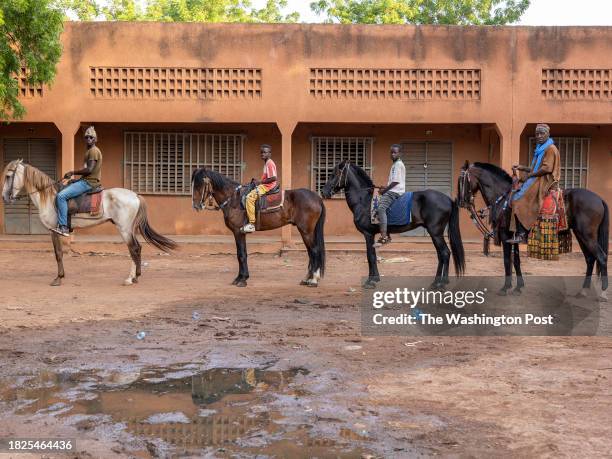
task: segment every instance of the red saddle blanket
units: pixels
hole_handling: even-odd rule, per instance
[[[543,200],[540,212],[540,217],[547,218],[552,218],[556,217],[558,220],[558,231],[563,231],[568,229],[566,210],[565,204],[563,196],[563,192],[560,188],[555,190],[550,190]]]
[[[102,213],[102,190],[96,192],[83,194],[74,199],[70,199],[68,203],[70,215],[81,213],[87,213],[93,216],[98,215]]]
[[[280,190],[282,191],[276,193],[263,195],[258,199],[257,206],[258,211],[263,213],[270,212],[280,209],[282,207],[284,199],[284,191]]]
[[[572,250],[572,241],[571,234],[568,227],[565,204],[562,190],[556,189],[548,192],[542,203],[537,221],[531,229],[528,242],[528,256],[532,258],[547,260],[558,260],[560,254],[570,253]]]

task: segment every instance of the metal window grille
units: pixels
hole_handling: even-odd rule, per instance
[[[554,137],[554,141],[560,153],[561,169],[560,186],[563,188],[586,188],[588,179],[589,158],[590,144],[590,138],[580,137]],[[531,164],[536,143],[535,138],[531,137],[529,140],[529,163]]]
[[[311,188],[318,193],[321,192],[326,182],[331,175],[335,166],[343,160],[348,160],[364,169],[369,174],[371,174],[372,166],[372,155],[374,138],[366,137],[311,137],[311,162],[312,166],[311,175]],[[337,197],[342,197],[342,195],[337,195]]]
[[[243,159],[243,146],[244,136],[240,134],[213,134],[166,132],[124,132],[124,185],[135,192],[148,194],[187,195],[191,194],[191,174],[194,169],[205,166],[237,181],[242,181]]]

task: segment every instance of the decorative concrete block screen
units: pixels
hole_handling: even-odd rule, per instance
[[[541,94],[545,99],[560,100],[612,100],[612,69],[569,69],[542,69],[541,88]]]
[[[389,100],[479,100],[481,93],[481,71],[477,69],[393,69],[321,68],[310,68],[309,90],[311,95],[317,98]]]
[[[363,169],[370,175],[372,167],[372,155],[374,139],[369,137],[327,137],[312,137],[311,140],[311,188],[318,193],[321,192],[326,182],[333,172],[334,167],[343,160],[349,160]],[[333,197],[343,197],[343,194],[338,194]]]
[[[204,166],[237,181],[241,181],[242,177],[243,142],[244,136],[240,134],[215,134],[168,132],[124,132],[124,186],[136,192],[146,194],[191,195],[191,175],[194,169]]]
[[[252,99],[261,98],[262,92],[262,74],[261,69],[249,68],[190,68],[168,67],[90,67],[90,95],[96,98],[133,99]]]
[[[25,98],[32,97],[41,97],[43,94],[43,88],[42,84],[32,85],[27,80],[28,76],[26,67],[22,67],[20,72],[18,76],[18,82],[19,92],[20,96]]]

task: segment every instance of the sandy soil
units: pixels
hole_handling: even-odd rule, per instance
[[[300,382],[304,394],[281,412],[285,418],[307,423],[324,436],[336,438],[344,431],[359,432],[349,442],[376,455],[388,457],[430,456],[601,457],[608,455],[612,445],[612,339],[605,337],[516,337],[460,338],[426,337],[411,345],[405,337],[361,337],[359,316],[360,277],[368,272],[363,254],[329,254],[327,275],[318,289],[297,286],[305,273],[306,254],[250,256],[250,285],[243,290],[229,285],[238,270],[234,256],[188,253],[166,256],[147,250],[141,283],[127,288],[121,285],[129,269],[128,256],[98,253],[66,255],[66,281],[62,287],[48,287],[56,272],[53,254],[39,251],[0,250],[0,313],[0,380],[7,382],[48,370],[77,369],[128,371],[187,362],[207,368],[269,366],[281,370],[302,366],[311,372]],[[94,429],[82,429],[54,415],[7,415],[0,413],[0,437],[23,436],[33,431],[48,437],[64,435],[79,439],[79,457],[147,457],[160,455],[140,443],[127,440],[110,424],[101,423]],[[435,264],[433,254],[408,254],[409,262],[380,264],[384,275],[430,275]],[[580,255],[570,255],[562,263],[523,261],[527,274],[582,274],[585,265]],[[501,258],[468,253],[469,275],[488,275],[501,272]],[[140,329],[148,335],[142,342],[134,337]],[[223,456],[229,453],[219,450],[207,454]],[[194,310],[202,316],[196,321],[191,317]]]

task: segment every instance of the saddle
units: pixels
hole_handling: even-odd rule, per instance
[[[101,186],[99,186],[79,196],[68,201],[68,226],[72,232],[71,218],[76,215],[78,218],[87,219],[87,218],[96,219],[100,217],[103,213],[102,196],[102,192],[105,189]]]
[[[388,226],[404,226],[410,224],[412,220],[412,210],[413,192],[405,192],[404,194],[393,202],[390,208],[387,209],[387,220]],[[375,190],[370,205],[370,220],[373,225],[379,225],[380,223],[378,213],[378,204],[381,196],[379,194],[377,190]]]
[[[264,195],[259,197],[256,206],[257,211],[261,213],[268,213],[280,210],[283,204],[284,198],[284,192],[281,190],[279,185],[278,185],[269,191]]]
[[[284,201],[284,193],[279,186],[279,184],[262,196],[260,196],[256,202],[256,208],[257,218],[259,221],[259,213],[271,213],[279,210],[282,208]],[[256,188],[254,184],[252,183],[243,187],[244,191],[241,196],[241,201],[242,209],[246,209],[246,197],[252,190]]]

